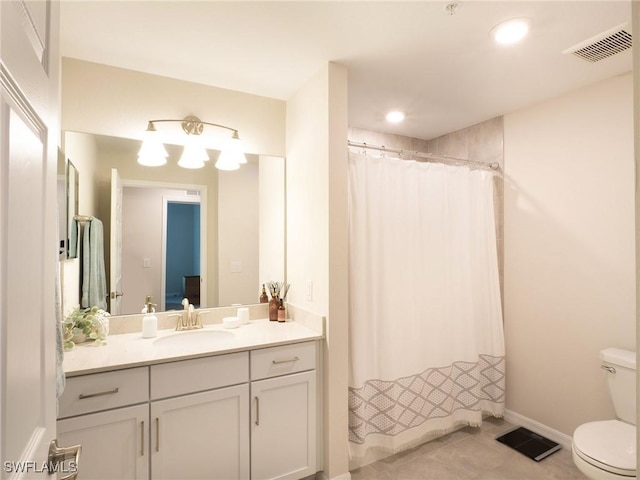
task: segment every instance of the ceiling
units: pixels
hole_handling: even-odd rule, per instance
[[[430,139],[598,81],[632,70],[631,49],[596,63],[590,63],[561,51],[631,19],[631,1],[460,1],[454,16],[447,13],[444,1],[323,1],[255,2],[233,1],[90,1],[62,0],[61,5],[61,51],[64,56],[286,100],[330,60],[346,66],[349,73],[349,126]],[[499,47],[493,43],[488,32],[498,23],[517,16],[530,19],[530,34],[519,46]],[[402,109],[408,116],[402,124],[390,125],[383,118],[388,109]]]

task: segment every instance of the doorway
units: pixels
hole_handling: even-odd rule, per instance
[[[200,207],[199,199],[190,199],[170,197],[164,197],[166,219],[164,223],[163,234],[165,238],[164,261],[163,273],[164,277],[164,288],[163,292],[165,304],[164,310],[177,310],[183,308],[182,303],[184,297],[197,308],[200,306]]]

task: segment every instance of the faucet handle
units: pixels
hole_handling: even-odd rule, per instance
[[[209,311],[202,311],[196,313],[196,319],[194,324],[194,328],[203,328],[203,323],[201,317],[203,315],[209,314],[211,312]]]
[[[186,328],[186,327],[183,314],[171,314],[167,317],[170,318],[177,317],[178,319],[176,325],[176,329],[174,330],[178,331],[182,330]]]

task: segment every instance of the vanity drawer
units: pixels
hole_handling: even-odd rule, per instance
[[[152,400],[218,388],[248,382],[248,351],[230,354],[174,362],[151,366],[151,396]]]
[[[251,351],[251,380],[255,380],[309,370],[316,369],[316,341],[300,343],[262,349]]]
[[[148,367],[143,367],[107,372],[67,378],[65,389],[59,400],[59,413],[58,418],[64,418],[148,401],[149,384]]]

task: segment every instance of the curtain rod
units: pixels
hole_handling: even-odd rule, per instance
[[[459,158],[450,156],[418,151],[392,148],[364,143],[354,142],[348,139],[348,146],[364,148],[399,154],[400,155],[407,155],[430,159],[438,159],[447,161],[468,163],[491,168],[494,170],[499,170],[500,166],[497,162],[485,162]]]

